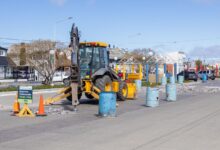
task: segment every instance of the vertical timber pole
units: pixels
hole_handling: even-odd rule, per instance
[[[167,66],[168,65],[164,64],[164,73],[166,78],[167,74],[166,76],[167,71]]]
[[[146,64],[146,83],[150,82],[149,81],[149,64]]]
[[[159,67],[158,63],[156,63],[156,84],[160,83],[159,82],[159,73],[158,69]]]
[[[177,63],[174,63],[174,72],[175,82],[177,82]]]

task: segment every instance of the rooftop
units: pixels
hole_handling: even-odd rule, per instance
[[[125,52],[121,49],[117,48],[111,48],[110,51],[110,59],[114,59],[116,57],[118,58],[116,59],[120,59],[124,56]]]
[[[0,66],[16,66],[14,62],[8,57],[0,56]]]
[[[0,50],[8,51],[7,50],[7,49],[0,46]]]

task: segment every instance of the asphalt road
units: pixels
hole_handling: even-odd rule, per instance
[[[82,104],[78,107],[79,111],[75,113],[49,115],[42,118],[19,118],[10,116],[9,110],[0,110],[0,150],[59,150],[70,150],[68,149],[85,150],[110,150],[114,149],[119,150],[144,150],[148,149],[153,150],[207,150],[207,149],[216,150],[220,149],[220,103],[219,99],[220,93],[214,93],[210,94],[204,93],[189,95],[186,96],[182,95],[178,97],[178,101],[169,103],[163,100],[165,95],[161,94],[160,106],[156,108],[149,108],[144,106],[145,100],[145,89],[142,89],[137,100],[133,101],[120,102],[117,111],[118,116],[115,118],[101,118],[97,117],[98,107],[96,102],[86,100],[82,100]],[[57,108],[61,107],[67,110],[71,110],[72,108],[67,101],[49,107]],[[220,81],[211,82],[199,85],[201,86],[220,86]],[[47,93],[50,95],[54,93]]]

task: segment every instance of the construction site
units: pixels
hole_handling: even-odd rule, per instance
[[[203,26],[204,20],[197,19],[202,27],[197,33],[198,26],[187,26],[198,17],[198,12],[219,12],[213,4],[220,5],[216,2],[192,1],[176,2],[172,3],[172,8],[163,2],[145,2],[144,1],[127,3],[118,2],[118,7],[111,2],[91,1],[84,0],[80,2],[67,0],[48,0],[44,2],[18,2],[19,12],[18,29],[13,28],[16,18],[13,18],[15,11],[7,15],[12,17],[10,24],[7,20],[0,27],[6,29],[0,32],[0,150],[111,150],[208,150],[220,150],[220,118],[220,74],[220,53],[219,38],[206,37],[201,39],[201,35],[218,34],[217,28],[210,25],[220,23],[220,22],[209,18],[210,22]],[[74,10],[76,16],[62,19],[56,19],[68,14],[70,10]],[[1,6],[18,7],[9,2],[0,2]],[[49,31],[51,27],[49,20],[54,20],[53,37]],[[157,8],[159,3],[162,3],[165,8],[159,7],[161,11],[157,12],[153,8]],[[183,14],[176,10],[185,10],[189,9],[189,13]],[[181,16],[186,23],[182,23],[177,16]],[[28,14],[23,10],[32,11],[33,15]],[[108,16],[104,24],[99,22]],[[148,10],[144,9],[146,5],[152,6]],[[148,16],[151,11],[155,12],[152,17]],[[146,25],[150,25],[147,33],[146,31]],[[170,18],[177,18],[173,22]],[[19,32],[24,32],[23,37]],[[163,17],[169,20],[164,21]],[[139,10],[133,6],[138,6]]]

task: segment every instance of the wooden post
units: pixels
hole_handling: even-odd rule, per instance
[[[149,64],[146,64],[146,83],[150,82],[149,81]]]
[[[159,66],[157,62],[156,64],[156,83],[158,86],[159,82],[159,69],[158,71]]]

